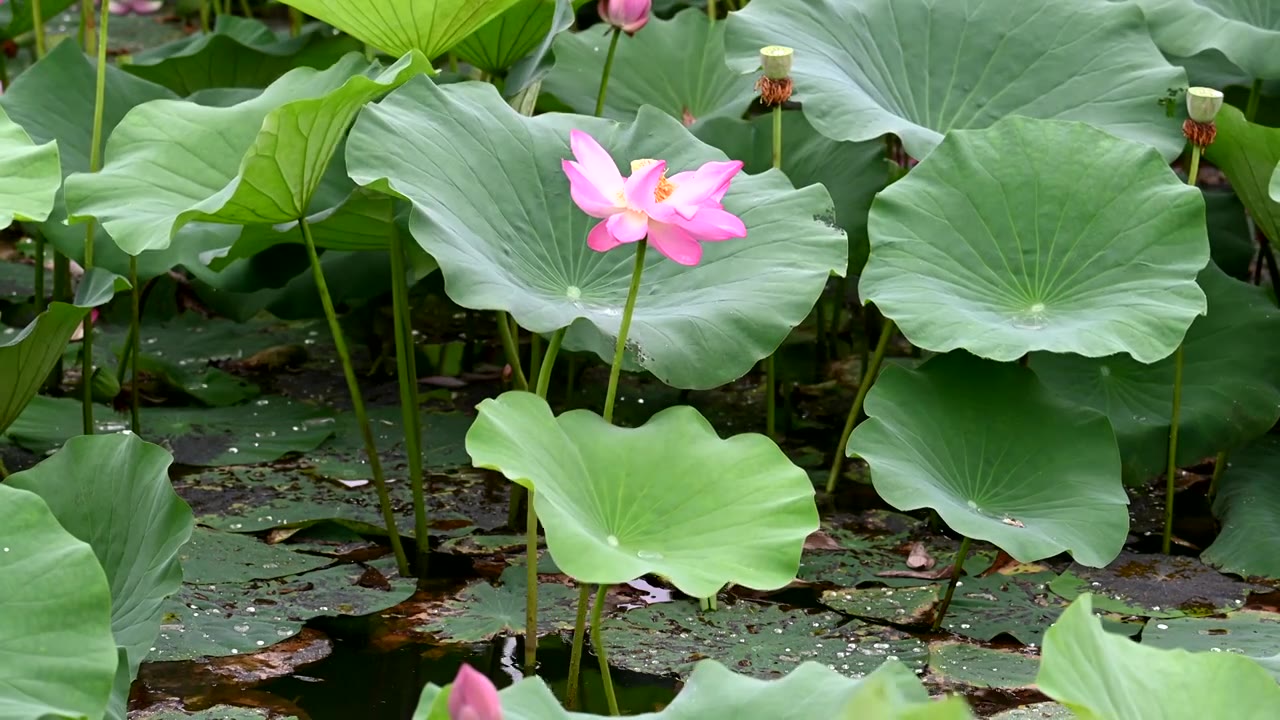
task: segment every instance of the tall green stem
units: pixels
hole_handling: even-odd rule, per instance
[[[570,662],[566,693],[566,705],[569,710],[576,710],[577,706],[580,672],[591,588],[589,584],[582,584],[580,588]]]
[[[952,570],[952,575],[943,599],[939,607],[931,630],[936,632],[940,630],[942,623],[952,601],[955,589],[959,582],[963,568],[963,564],[969,553],[971,545],[971,539],[966,535],[962,540],[960,547],[957,552]]]
[[[140,354],[140,321],[142,289],[138,280],[137,255],[130,255],[129,262],[129,280],[131,284],[130,348],[131,360],[130,407],[131,429],[135,435],[141,435],[141,430],[139,406],[139,373],[138,369]]]
[[[1171,553],[1175,497],[1175,485],[1177,466],[1177,451],[1178,447],[1184,361],[1183,345],[1180,343],[1174,355],[1174,377],[1166,473],[1166,501],[1164,530],[1162,537],[1162,552],[1167,554]],[[1187,182],[1192,187],[1196,187],[1202,150],[1200,146],[1193,144]]]
[[[34,279],[34,309],[37,315],[44,311],[46,294],[45,279],[45,270],[46,248],[43,235],[36,229],[33,234],[35,270]]]
[[[707,0],[707,11],[709,24],[713,26],[717,18],[718,13],[717,10],[717,0]]]
[[[98,172],[102,165],[102,142],[105,102],[107,53],[109,25],[109,2],[102,2],[96,40],[97,60],[94,111],[91,138],[90,161],[90,172]],[[94,434],[94,414],[92,392],[93,356],[93,318],[91,313],[85,316],[83,327],[82,360],[82,427],[84,435]],[[86,271],[94,267],[94,249],[96,230],[96,221],[90,220],[86,227],[83,265]]]
[[[244,17],[252,19],[253,15],[252,10],[249,4],[248,0],[240,0],[240,5],[242,14]]]
[[[554,333],[550,341],[543,359],[537,380],[536,393],[539,397],[546,398],[549,388],[553,367],[566,332],[568,328],[561,328]]]
[[[528,391],[528,382],[523,371],[519,353],[515,343],[507,313],[503,311],[497,311],[497,318],[498,329],[507,362],[511,366],[513,379],[516,389]]]
[[[603,417],[607,423],[612,423],[619,379],[632,317],[637,299],[640,282],[642,276],[647,246],[647,239],[642,239],[637,244],[635,259],[631,281],[621,320],[607,389]]]
[[[289,15],[290,33],[291,37],[298,37],[301,33],[303,22],[303,13],[295,7],[289,6]]]
[[[199,13],[201,29],[202,33],[207,34],[210,32],[210,0],[200,0],[199,7]]]
[[[32,16],[34,40],[34,46],[35,58],[38,60],[45,55],[47,48],[46,38],[42,8],[42,0],[31,0],[30,5]]]
[[[80,2],[80,21],[78,31],[78,43],[82,48],[86,54],[94,54],[96,49],[96,38],[94,34],[93,5],[88,2]]]
[[[892,320],[885,318],[877,345],[867,364],[864,374],[842,432],[825,489],[828,494],[833,492],[837,483],[845,456],[845,449],[867,395],[876,377],[895,326]]]
[[[766,384],[766,434],[770,437],[776,436],[776,397],[777,393],[775,360],[772,354],[765,360]],[[782,104],[776,104],[772,110],[772,167],[780,170],[782,161]]]
[[[376,443],[344,337],[327,285],[310,226],[305,218],[300,218],[299,223],[308,254],[316,287],[343,370],[353,407],[362,435],[381,511],[400,574],[406,577],[411,576],[408,560],[400,539]]]
[[[530,333],[530,367],[528,379],[536,383],[539,376],[542,358],[541,337],[538,333]]]
[[[409,302],[409,291],[403,239],[393,226],[389,251],[391,263],[393,306],[393,322],[395,326],[395,348],[403,431],[408,462],[409,479],[413,500],[416,553],[413,571],[418,578],[426,578],[430,551],[429,532],[422,463],[421,428],[416,361]]]
[[[619,39],[621,32],[621,28],[615,27],[612,32],[610,43],[602,73],[597,98],[594,115],[598,117],[602,115],[607,91],[608,82],[614,60]]]
[[[1255,120],[1259,108],[1262,92],[1262,79],[1258,78],[1253,81],[1247,103],[1245,113],[1245,119],[1251,123]]]
[[[620,714],[615,692],[611,680],[606,649],[603,642],[601,624],[602,612],[608,589],[608,585],[599,585],[592,611],[591,626],[591,636],[593,647],[597,657],[610,714],[615,717]]]
[[[1223,450],[1216,454],[1215,463],[1207,496],[1208,499],[1211,503],[1215,498],[1220,485],[1221,479],[1227,468],[1229,455],[1228,451]]]

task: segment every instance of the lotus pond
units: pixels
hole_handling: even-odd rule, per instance
[[[7,0],[0,12],[0,719],[547,720],[625,715],[660,720],[1271,719],[1280,714],[1280,270],[1280,5],[1252,0],[410,0]]]

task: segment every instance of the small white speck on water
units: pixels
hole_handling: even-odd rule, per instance
[[[1166,630],[1170,627],[1166,624],[1160,623],[1162,624],[1157,624],[1157,628],[1161,630]]]

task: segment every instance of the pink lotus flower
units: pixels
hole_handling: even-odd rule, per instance
[[[625,32],[629,35],[633,35],[647,23],[651,9],[651,0],[601,0],[598,4],[598,13],[603,21]]]
[[[502,710],[497,689],[487,676],[480,673],[464,663],[459,669],[451,688],[448,703],[450,720],[502,720]]]
[[[575,161],[563,160],[562,167],[569,180],[572,199],[589,216],[603,219],[588,234],[587,243],[594,251],[605,252],[620,245],[645,239],[662,254],[677,263],[690,266],[698,264],[702,254],[701,242],[746,237],[746,228],[738,217],[724,210],[721,201],[734,177],[744,165],[739,161],[709,162],[694,171],[681,172],[667,179],[665,161],[646,159],[631,161],[632,174],[624,180],[610,155],[588,134],[575,130],[570,133],[570,142]]]
[[[163,0],[109,0],[109,13],[116,15],[124,15],[132,13],[140,15],[151,14],[159,10],[163,5]]]

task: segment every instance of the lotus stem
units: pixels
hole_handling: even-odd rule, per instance
[[[608,589],[608,585],[599,585],[592,611],[591,628],[591,637],[594,650],[597,656],[610,714],[614,716],[620,715],[619,709],[609,670],[606,647],[603,642],[601,623],[602,612]]]
[[[542,357],[541,336],[537,333],[530,333],[530,368],[528,378],[535,381],[539,378]]]
[[[47,47],[42,8],[42,0],[31,0],[30,5],[32,16],[34,39],[34,51],[36,60],[41,59],[45,55]]]
[[[403,239],[394,227],[391,234],[389,251],[391,263],[395,348],[403,431],[408,462],[408,470],[413,502],[416,552],[413,570],[420,580],[427,577],[430,550],[429,531],[422,462],[421,437],[421,422],[419,412],[418,377],[409,302],[409,289]]]
[[[251,8],[249,4],[248,0],[240,0],[240,4],[242,15],[247,18],[252,19],[254,16]]]
[[[46,246],[42,234],[38,231],[33,231],[35,269],[34,278],[34,310],[38,316],[45,308],[45,296],[46,292],[44,275],[45,267]]]
[[[102,165],[102,143],[105,103],[107,52],[109,25],[109,2],[102,2],[96,40],[97,61],[94,111],[91,138],[90,161],[90,172],[98,172]],[[82,412],[83,434],[94,435],[94,414],[92,392],[93,358],[93,313],[87,313],[83,322],[82,361],[81,368]],[[88,270],[94,266],[94,248],[97,222],[91,219],[86,226],[83,267]],[[90,9],[88,16],[92,23],[92,14]],[[88,38],[93,33],[85,33]],[[89,5],[86,1],[81,7]]]
[[[536,387],[536,394],[545,399],[548,393],[553,368],[564,337],[567,331],[567,327],[558,330],[554,333],[550,341],[541,365]]]
[[[80,21],[78,31],[78,43],[82,48],[86,54],[94,54],[96,50],[95,37],[93,31],[93,7],[91,3],[82,1],[79,5],[80,9]]]
[[[139,406],[139,383],[140,331],[141,298],[142,292],[138,278],[137,255],[130,255],[129,262],[129,280],[131,284],[130,296],[131,300],[130,333],[131,367],[130,400],[131,431],[136,435],[141,436],[141,428]]]
[[[713,26],[717,18],[717,4],[716,0],[707,0],[707,11],[709,24]]]
[[[210,0],[200,0],[199,7],[200,24],[202,33],[209,34],[210,30],[210,25],[209,21],[210,17],[210,9],[209,4]]]
[[[1228,466],[1228,451],[1224,451],[1218,452],[1215,458],[1215,463],[1207,496],[1208,499],[1211,503],[1215,498],[1220,485],[1220,481]]]
[[[770,437],[776,436],[776,365],[773,353],[765,360],[766,382],[766,434]],[[780,102],[772,107],[772,167],[780,170],[782,159],[782,106]]]
[[[528,391],[528,382],[524,374],[518,350],[512,332],[507,313],[503,311],[497,311],[497,318],[498,331],[500,336],[507,362],[511,366],[513,382],[518,390]]]
[[[606,96],[609,77],[611,72],[621,31],[620,27],[614,27],[612,31],[612,35],[606,57],[598,92],[594,115],[598,117],[602,115]],[[712,6],[715,0],[711,0]]]
[[[291,37],[298,37],[301,33],[304,20],[303,12],[292,6],[289,6],[289,11],[290,33]]]
[[[932,629],[935,632],[939,631],[942,623],[951,603],[963,569],[963,564],[969,553],[971,545],[971,537],[964,536],[956,555],[952,571],[952,575],[943,599],[933,622]]]
[[[647,246],[647,239],[642,239],[637,244],[634,266],[630,285],[622,316],[609,378],[603,417],[607,423],[612,423],[619,379],[628,336],[644,266],[644,262]]]
[[[1244,115],[1247,122],[1254,122],[1258,111],[1262,94],[1262,78],[1255,78],[1251,87]]]
[[[356,375],[331,296],[329,292],[310,226],[305,218],[299,218],[299,224],[311,265],[315,284],[343,370],[354,412],[361,431],[381,512],[400,574],[405,577],[411,577],[410,566],[398,532],[386,482],[374,435],[368,418]]]
[[[570,662],[566,693],[566,705],[569,710],[575,710],[577,706],[580,673],[588,607],[590,600],[591,585],[582,584],[580,588]]]
[[[864,403],[867,394],[873,384],[883,360],[887,346],[895,328],[895,324],[891,319],[885,318],[876,347],[867,364],[864,374],[842,432],[825,489],[828,494],[833,493],[841,472],[843,460],[846,455],[846,447]]]
[[[1177,468],[1177,447],[1178,447],[1184,361],[1183,346],[1181,342],[1174,354],[1174,375],[1166,474],[1166,497],[1165,520],[1162,538],[1162,552],[1167,555],[1171,553],[1175,499],[1175,484]],[[1200,145],[1193,143],[1187,181],[1188,185],[1195,187],[1197,182],[1202,149]]]

